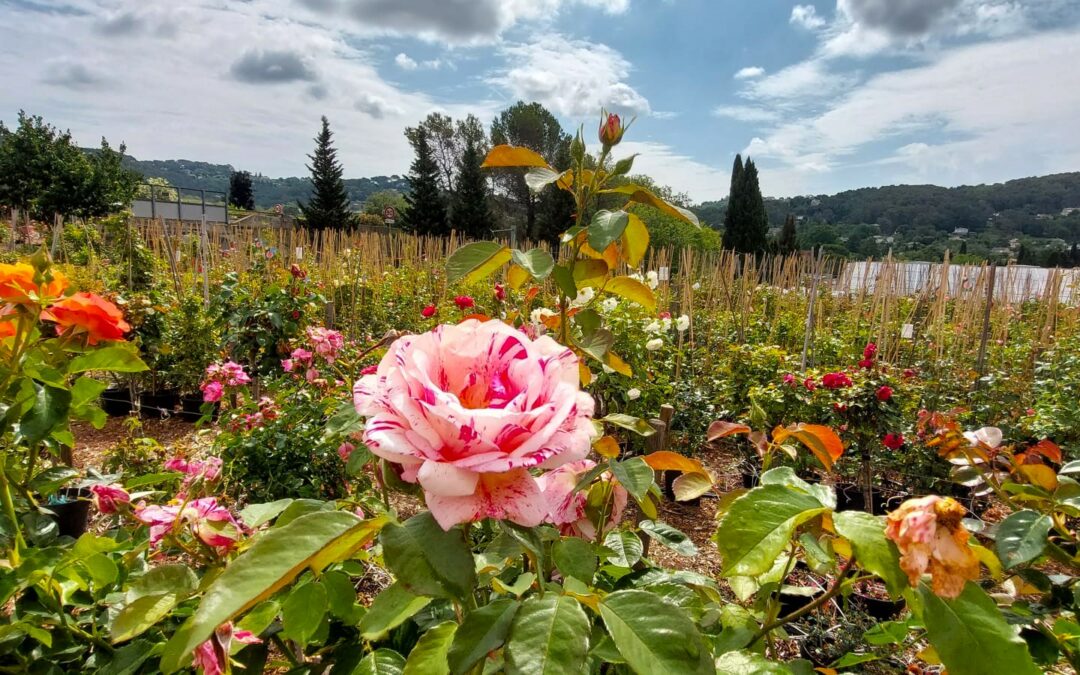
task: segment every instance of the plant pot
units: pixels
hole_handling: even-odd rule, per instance
[[[869,615],[874,618],[881,621],[890,620],[896,617],[902,612],[907,604],[902,600],[894,601],[890,599],[883,599],[870,596],[855,592],[851,596],[854,603]]]
[[[201,394],[188,394],[180,397],[180,409],[178,415],[178,419],[190,422],[196,422],[203,418],[202,406],[205,404]],[[220,409],[220,402],[214,402],[210,415],[210,419],[216,421],[218,417]]]
[[[126,387],[107,388],[100,396],[100,403],[101,407],[106,414],[111,417],[124,417],[130,414],[133,409],[133,404],[130,389]]]
[[[759,474],[755,472],[744,470],[741,474],[741,483],[743,488],[751,489],[757,486],[759,482]]]
[[[92,494],[88,488],[64,488],[57,493],[58,503],[47,503],[47,508],[53,512],[60,536],[68,536],[76,539],[86,532],[88,528],[91,502],[89,501]]]
[[[180,404],[180,395],[178,390],[160,390],[156,392],[143,392],[140,397],[140,414],[145,419],[163,419],[173,416]]]
[[[805,593],[798,593],[783,591],[779,594],[780,608],[779,616],[783,617],[802,609],[809,605],[820,595],[825,591],[815,588],[807,588]]]

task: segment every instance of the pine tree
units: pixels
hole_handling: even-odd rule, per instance
[[[252,177],[249,171],[235,171],[230,174],[229,191],[228,200],[230,205],[240,209],[253,210],[255,206]]]
[[[481,168],[483,159],[474,141],[470,138],[465,144],[462,154],[458,162],[458,169],[455,192],[453,198],[451,221],[452,228],[464,236],[477,239],[489,236],[491,231],[492,217],[487,199],[486,179]]]
[[[426,235],[449,235],[449,228],[445,202],[439,188],[440,171],[429,144],[426,129],[418,128],[411,139],[416,153],[416,158],[409,169],[410,192],[405,196],[406,205],[402,217],[405,227],[417,234]]]
[[[312,163],[307,166],[312,175],[313,193],[311,200],[306,204],[300,203],[299,205],[308,227],[317,230],[350,227],[354,224],[355,217],[350,210],[350,201],[342,179],[343,169],[336,157],[336,150],[332,144],[332,136],[327,118],[323,115],[321,131],[315,139],[316,147],[314,154],[308,156]]]
[[[789,214],[785,220],[778,242],[778,252],[784,255],[790,255],[798,250],[796,220],[794,214]]]

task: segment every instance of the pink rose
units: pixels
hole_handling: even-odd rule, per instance
[[[224,391],[224,387],[222,383],[218,381],[211,381],[203,384],[201,387],[204,402],[217,402],[221,400]]]
[[[337,452],[339,456],[343,461],[347,461],[355,449],[354,445],[348,442],[344,442],[338,447]]]
[[[338,352],[344,345],[344,339],[340,332],[321,327],[309,327],[306,332],[309,341],[314,345],[316,353],[323,357],[328,363],[334,363]]]
[[[201,644],[194,650],[192,666],[197,669],[201,669],[204,675],[221,675],[225,673],[224,663],[228,661],[231,650],[231,644],[233,640],[243,644],[255,644],[263,642],[256,636],[247,630],[234,630],[233,623],[229,622],[218,627],[212,637]]]
[[[967,581],[977,579],[979,575],[979,560],[968,544],[970,535],[961,522],[965,514],[965,508],[952,499],[932,495],[906,501],[887,516],[886,536],[895,542],[901,554],[900,565],[907,575],[912,586],[916,586],[924,573],[932,575],[932,591],[941,597],[954,598],[960,594]]]
[[[99,484],[89,487],[92,494],[92,500],[96,509],[103,514],[112,514],[117,512],[120,504],[126,503],[130,503],[130,494],[119,485],[101,485]]]
[[[595,406],[591,396],[579,390],[578,358],[571,351],[545,336],[532,340],[504,322],[470,320],[454,325],[441,325],[426,334],[403,336],[392,344],[373,375],[365,375],[354,385],[354,403],[359,414],[368,418],[363,440],[374,454],[402,466],[402,479],[422,485],[430,511],[443,528],[486,518],[508,519],[524,526],[537,526],[548,514],[546,501],[529,468],[550,469],[585,458],[596,432],[590,420]]]
[[[595,540],[597,535],[596,526],[587,512],[588,488],[578,492],[573,491],[583,475],[595,467],[595,462],[586,459],[565,465],[548,472],[536,479],[547,503],[549,514],[547,520],[558,527],[563,535],[580,537],[590,540]],[[612,483],[612,502],[608,519],[605,528],[610,528],[620,521],[628,500],[628,493],[620,484]],[[610,480],[610,474],[606,473],[601,476],[605,480]],[[596,521],[600,517],[595,515]]]
[[[150,527],[150,544],[155,547],[165,536],[171,532],[178,520],[189,527],[192,533],[207,545],[218,549],[228,550],[238,541],[243,528],[227,509],[218,505],[215,497],[206,497],[183,503],[173,503],[162,506],[156,505],[146,506],[142,504],[135,510],[135,518]]]

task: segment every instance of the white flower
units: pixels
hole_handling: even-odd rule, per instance
[[[605,313],[609,313],[613,311],[617,308],[618,304],[618,299],[614,297],[609,297],[602,302],[601,305],[602,308]]]
[[[636,388],[632,388],[626,391],[626,395],[629,400],[637,400],[641,395],[640,389]]]
[[[577,297],[572,302],[573,305],[578,306],[582,306],[588,304],[595,296],[595,290],[591,287],[584,287],[578,291]]]
[[[690,320],[689,316],[684,314],[678,317],[676,321],[676,326],[679,332],[683,332],[689,329],[690,324]]]
[[[604,373],[609,374],[615,373],[614,369],[611,368],[605,364],[602,364],[602,368]]]
[[[659,274],[655,271],[648,271],[646,274],[646,282],[650,289],[656,289],[659,284]]]
[[[643,281],[644,277],[639,273],[635,272],[629,275],[631,279],[633,279],[637,281]]]
[[[692,286],[692,290],[696,290],[694,291],[700,290],[701,286],[700,282],[695,282]]]
[[[663,328],[660,322],[655,320],[650,323],[646,325],[644,329],[646,333],[653,334],[661,332]]]
[[[647,350],[652,351],[656,351],[662,348],[663,344],[663,340],[659,338],[655,338],[648,341],[645,346]]]
[[[542,318],[553,316],[557,313],[547,308],[538,308],[533,310],[530,316],[531,322],[535,324],[542,324]]]
[[[672,324],[672,320],[668,317],[664,317],[666,318],[661,319],[661,323],[662,329],[665,332],[669,331]]]

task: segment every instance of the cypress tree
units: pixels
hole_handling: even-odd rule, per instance
[[[240,209],[253,210],[255,206],[252,178],[248,171],[234,171],[230,174],[229,191],[228,200],[230,205]]]
[[[743,231],[743,252],[761,253],[767,249],[768,241],[768,217],[760,187],[758,172],[756,166],[751,159],[747,159],[742,174],[743,186],[742,190],[746,209],[744,222],[741,227]]]
[[[354,223],[354,216],[349,209],[350,201],[342,179],[343,169],[336,157],[336,150],[332,144],[332,137],[327,118],[323,115],[321,131],[315,139],[316,147],[314,154],[308,156],[312,163],[307,166],[312,175],[313,193],[311,200],[307,204],[299,203],[300,209],[307,222],[307,227],[318,230],[332,228],[351,227]]]
[[[492,218],[487,199],[486,180],[481,168],[482,158],[475,142],[471,139],[467,139],[461,156],[458,161],[458,174],[452,207],[451,224],[453,229],[467,237],[479,239],[490,235]]]
[[[440,170],[434,158],[427,136],[427,131],[422,127],[416,130],[412,138],[416,157],[410,168],[409,182],[411,191],[405,196],[406,206],[401,217],[406,228],[417,234],[425,235],[445,235],[449,233],[448,221],[445,202],[439,188]]]
[[[741,220],[744,201],[742,197],[742,184],[743,163],[740,154],[737,154],[732,169],[727,207],[724,222],[724,236],[723,243],[725,248],[736,248],[733,242],[738,238],[736,222]]]
[[[786,255],[791,254],[798,250],[797,232],[795,216],[790,213],[785,220],[779,239],[778,244],[779,253]]]

